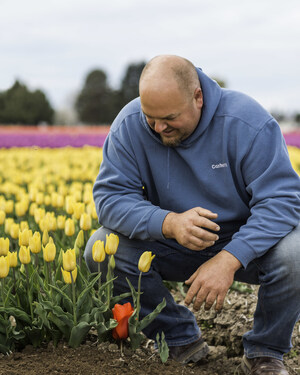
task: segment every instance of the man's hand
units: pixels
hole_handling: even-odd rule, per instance
[[[162,226],[162,232],[166,238],[174,238],[178,243],[191,250],[202,250],[210,246],[214,245],[215,241],[217,241],[219,237],[215,234],[205,230],[205,228],[214,231],[219,231],[220,229],[218,225],[209,219],[216,219],[218,215],[206,209],[200,207],[196,207],[180,214],[171,212],[166,216]]]
[[[225,250],[222,251],[200,266],[197,270],[185,283],[190,286],[185,299],[185,304],[188,305],[192,302],[195,296],[193,308],[198,311],[205,301],[205,309],[209,310],[216,300],[215,310],[220,311],[222,308],[226,294],[232,283],[234,278],[234,274],[241,266],[241,264],[237,258]]]

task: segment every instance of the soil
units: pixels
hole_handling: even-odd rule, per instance
[[[51,343],[43,348],[35,348],[28,346],[20,352],[15,352],[7,356],[2,355],[0,359],[0,375],[35,375],[39,374],[50,375],[65,375],[69,374],[76,375],[111,375],[128,374],[143,375],[147,374],[172,375],[182,374],[191,375],[217,375],[242,374],[239,365],[243,354],[242,341],[242,335],[251,328],[257,297],[257,288],[253,288],[251,293],[242,293],[233,290],[228,293],[222,312],[218,315],[213,311],[200,310],[196,315],[198,323],[202,330],[203,335],[210,348],[210,355],[200,363],[195,364],[183,365],[169,359],[166,363],[162,363],[158,354],[154,351],[153,342],[146,339],[142,346],[134,352],[131,351],[129,343],[125,342],[121,353],[119,344],[106,342],[102,343],[97,343],[97,336],[91,332],[88,340],[77,349],[73,349],[61,342],[56,349]],[[284,361],[291,375],[300,375],[300,321],[295,327],[292,341],[294,346],[291,352],[285,356]],[[177,303],[182,303],[182,295],[178,292],[174,294]]]

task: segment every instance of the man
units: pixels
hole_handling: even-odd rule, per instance
[[[300,184],[299,177],[292,169],[286,147],[278,124],[260,105],[246,95],[221,88],[185,58],[167,55],[154,57],[145,67],[140,78],[140,97],[125,106],[114,121],[103,148],[103,160],[94,188],[94,198],[101,228],[92,236],[86,248],[85,257],[90,270],[98,270],[91,256],[93,242],[99,239],[105,240],[105,235],[113,231],[120,236],[120,245],[116,255],[115,290],[117,294],[128,291],[127,276],[136,287],[138,275],[137,263],[144,249],[156,254],[149,272],[144,274],[142,282],[142,317],[152,311],[166,297],[167,306],[144,332],[149,338],[155,339],[156,333],[164,331],[172,358],[184,363],[201,359],[209,352],[192,313],[186,306],[177,305],[163,284],[163,280],[185,281],[189,288],[184,302],[198,310],[203,305],[209,310],[214,304],[217,311],[221,309],[227,292],[233,281],[237,280],[261,285],[252,330],[244,335],[243,341],[245,352],[241,366],[246,374],[288,374],[282,362],[283,354],[290,350],[293,327],[299,318],[300,308],[300,257],[299,240]]]

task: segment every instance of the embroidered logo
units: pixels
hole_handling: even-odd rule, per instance
[[[226,163],[220,163],[218,164],[212,164],[212,169],[224,168],[228,167],[228,164]]]

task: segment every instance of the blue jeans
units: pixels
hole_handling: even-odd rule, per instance
[[[291,339],[293,328],[300,316],[300,224],[296,228],[263,256],[252,261],[247,268],[238,270],[235,275],[235,280],[246,282],[252,284],[260,284],[257,307],[254,317],[253,329],[244,335],[243,342],[245,353],[247,357],[267,356],[282,359],[283,355],[291,349]],[[118,249],[115,255],[116,265],[114,273],[117,278],[114,282],[114,295],[130,291],[125,277],[128,277],[136,290],[139,275],[138,262],[141,255],[144,251],[151,251],[156,255],[148,272],[142,275],[141,318],[151,312],[165,298],[167,302],[166,306],[158,316],[144,331],[145,335],[154,340],[157,333],[163,331],[169,346],[179,346],[188,344],[199,338],[201,334],[193,313],[187,307],[176,304],[169,291],[163,284],[163,280],[176,281],[185,281],[202,264],[216,254],[207,249],[198,252],[187,249],[181,251],[173,249],[157,241],[149,241],[131,240],[118,233],[114,232],[119,236],[120,241]],[[92,258],[92,247],[94,242],[99,239],[105,242],[106,234],[113,232],[101,226],[88,241],[85,252],[85,259],[90,272],[97,272],[97,265]],[[108,263],[104,261],[101,265],[101,270],[105,276]]]

